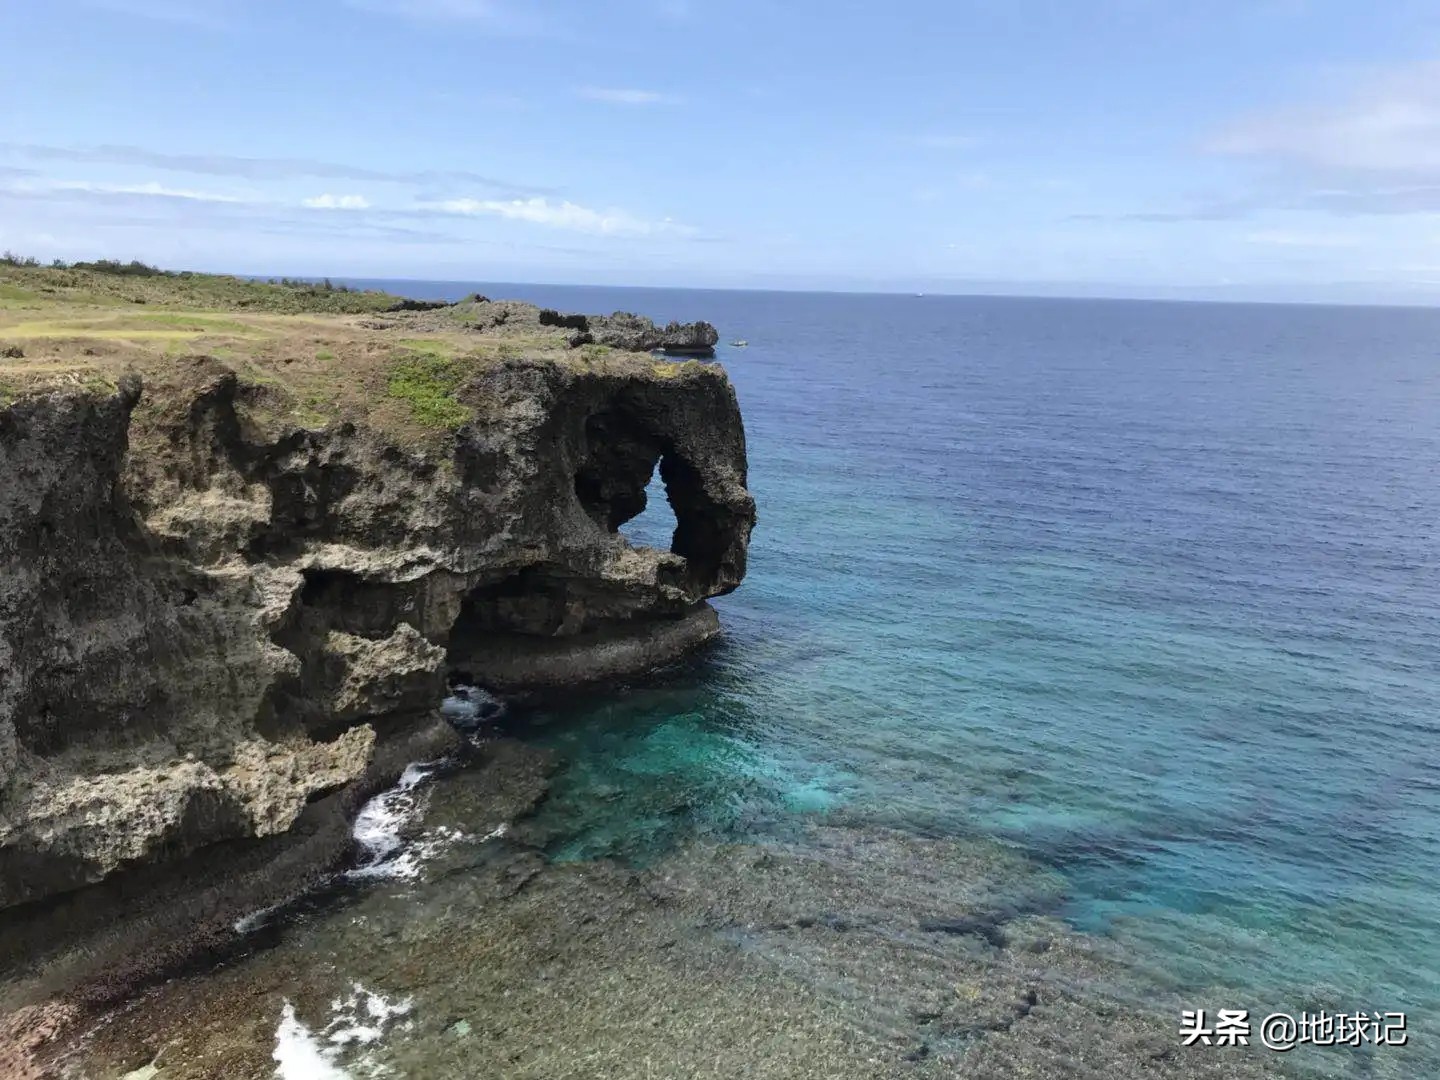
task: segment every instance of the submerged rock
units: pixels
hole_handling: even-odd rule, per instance
[[[214,1080],[267,1075],[278,1018],[296,1013],[318,1032],[360,983],[405,1004],[412,1027],[394,1027],[370,1045],[340,1050],[352,1074],[460,1080],[474,1076],[652,1078],[770,1077],[774,1080],[1081,1077],[1102,1080],[1259,1080],[1284,1074],[1263,1047],[1182,1048],[1175,1024],[1183,1000],[1138,971],[1118,943],[1076,935],[1050,913],[1063,900],[1064,882],[1006,849],[984,841],[917,837],[862,823],[808,827],[794,835],[736,844],[695,838],[637,870],[608,861],[548,862],[526,839],[522,821],[502,837],[463,840],[425,868],[417,887],[370,890],[292,927],[276,945],[215,971],[181,977],[128,1009],[123,1024],[104,1025],[77,1057],[90,1075],[108,1075],[112,1063],[139,1061],[162,1045],[173,1080]],[[426,825],[506,821],[534,800],[545,764],[530,747],[499,747],[478,769],[438,781]],[[927,928],[932,919],[977,919],[1005,927],[1005,944]]]

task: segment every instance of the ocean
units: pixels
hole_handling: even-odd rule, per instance
[[[817,830],[856,829],[933,844],[976,845],[1027,868],[1004,910],[1059,921],[1129,973],[1108,983],[1123,1000],[1163,1002],[1179,1050],[1178,1008],[1407,1013],[1410,1045],[1269,1055],[1267,1065],[1356,1078],[1440,1075],[1440,653],[1440,312],[1430,310],[893,295],[853,295],[383,282],[391,290],[429,299],[477,291],[572,310],[715,322],[745,418],[758,521],[746,583],[716,604],[727,632],[720,646],[659,678],[502,717],[506,733],[550,755],[555,772],[528,825],[552,867],[577,876],[603,864],[642,874],[698,843],[812,843]],[[454,882],[463,865],[440,881],[365,882],[355,889],[393,890],[387,961],[366,967],[395,1018],[379,1058],[414,1077],[482,1019],[468,1013],[424,1029],[427,969],[405,960],[431,919],[454,930]],[[281,920],[251,963],[297,971],[301,956],[345,957],[347,928],[382,917],[351,896]],[[668,544],[669,510],[658,487],[645,514],[624,528],[638,542]],[[267,1047],[293,991],[276,975],[253,1023]],[[924,857],[886,865],[896,896],[936,887]],[[568,986],[570,1009],[598,968],[546,974]],[[493,1075],[585,1075],[518,1061]],[[770,957],[761,940],[718,929],[737,948]],[[825,988],[795,961],[785,976]],[[938,1040],[923,1053],[970,1052]]]

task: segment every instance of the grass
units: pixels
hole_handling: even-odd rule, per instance
[[[7,303],[23,303],[36,300],[40,297],[35,291],[8,284],[0,283],[0,304]]]
[[[0,257],[0,287],[26,294],[43,293],[58,300],[81,299],[90,304],[158,304],[191,309],[252,311],[294,314],[303,313],[359,314],[383,312],[401,298],[375,290],[354,290],[329,284],[294,280],[260,281],[224,275],[161,271],[140,263],[97,262],[42,266],[35,260],[9,254]],[[18,300],[33,299],[33,294],[14,297]]]
[[[73,320],[40,320],[13,324],[5,329],[6,338],[17,340],[38,339],[67,339],[161,341],[199,337],[204,331],[117,326],[96,322],[87,323]]]
[[[139,446],[149,437],[151,418],[184,401],[220,371],[229,369],[256,392],[245,397],[248,420],[278,433],[298,427],[319,428],[342,421],[366,424],[403,444],[426,452],[450,439],[456,430],[490,407],[476,380],[488,366],[518,359],[558,365],[579,376],[610,372],[675,378],[688,367],[594,345],[570,349],[567,331],[517,319],[507,325],[475,327],[456,322],[451,311],[389,312],[399,298],[384,293],[347,291],[307,282],[258,282],[223,276],[158,271],[146,267],[42,266],[20,257],[0,257],[0,405],[53,388],[112,388],[126,371],[138,372],[146,386],[131,433]]]
[[[249,329],[246,324],[232,318],[193,312],[159,312],[144,314],[134,317],[140,322],[147,325],[158,325],[210,333],[219,332],[245,333]]]
[[[454,430],[473,418],[473,411],[454,397],[464,378],[463,367],[452,357],[429,351],[407,351],[396,362],[390,373],[387,385],[387,395],[407,404],[416,422],[427,428],[437,430]]]
[[[456,352],[456,343],[449,339],[437,337],[400,338],[400,345],[408,350],[449,358],[454,356]]]

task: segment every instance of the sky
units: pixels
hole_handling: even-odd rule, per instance
[[[653,285],[1440,303],[1440,2],[1430,0],[892,0],[45,0],[0,0],[0,247],[45,258],[139,258],[168,267],[260,274]]]

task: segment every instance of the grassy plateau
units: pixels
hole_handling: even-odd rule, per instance
[[[127,371],[140,374],[152,401],[169,387],[193,384],[196,374],[223,365],[255,389],[258,419],[315,428],[341,421],[367,422],[406,440],[432,440],[465,425],[481,404],[472,385],[487,366],[514,358],[546,360],[578,369],[633,369],[664,377],[679,375],[685,366],[593,345],[570,348],[567,330],[538,323],[533,306],[475,298],[430,310],[404,310],[401,296],[306,281],[261,281],[221,275],[162,271],[136,263],[107,262],[46,266],[8,254],[0,260],[0,408],[20,398],[69,386],[108,392]]]

